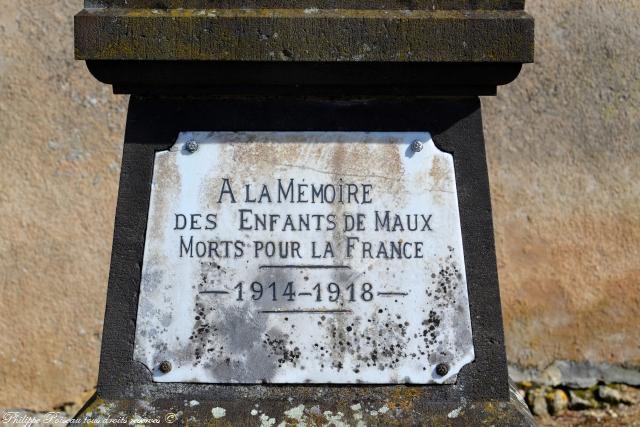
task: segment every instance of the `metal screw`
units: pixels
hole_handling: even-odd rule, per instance
[[[415,140],[411,143],[411,149],[415,152],[421,152],[424,147],[423,141]]]
[[[192,140],[186,143],[186,150],[190,152],[191,153],[193,153],[198,150],[198,144],[196,141]]]
[[[162,373],[167,373],[171,371],[172,370],[172,366],[170,362],[168,361],[164,361],[160,364],[159,368]]]
[[[445,363],[441,363],[436,366],[436,373],[440,376],[444,376],[448,373],[449,369],[448,365]]]

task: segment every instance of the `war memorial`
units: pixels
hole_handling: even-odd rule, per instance
[[[97,392],[76,419],[90,415],[162,417],[163,423],[231,425],[534,425],[529,411],[508,383],[488,181],[479,96],[495,95],[498,86],[513,82],[523,65],[533,61],[533,21],[519,0],[251,0],[85,0],[85,8],[75,16],[75,52],[96,78],[129,98]]]

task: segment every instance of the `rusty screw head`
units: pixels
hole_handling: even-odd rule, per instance
[[[440,376],[444,376],[448,373],[449,369],[448,365],[445,363],[441,363],[436,366],[436,373]]]
[[[415,152],[420,152],[424,148],[424,144],[423,142],[418,140],[414,140],[411,144],[411,149]]]
[[[167,373],[171,371],[172,370],[172,366],[170,362],[168,361],[164,361],[160,364],[159,368],[162,373]]]
[[[187,142],[185,147],[188,152],[193,153],[197,151],[198,149],[198,144],[196,141],[192,140],[188,142]]]

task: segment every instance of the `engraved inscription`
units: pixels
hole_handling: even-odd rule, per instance
[[[151,370],[157,382],[253,383],[452,383],[460,369],[474,359],[453,159],[450,154],[439,151],[427,133],[297,132],[184,132],[171,150],[156,155],[145,247],[134,356]],[[160,367],[165,360],[173,367],[166,373]],[[411,149],[421,140],[420,150]]]

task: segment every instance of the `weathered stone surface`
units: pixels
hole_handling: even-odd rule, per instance
[[[428,132],[181,132],[172,148],[155,155],[137,319],[134,357],[153,374],[153,382],[228,383],[453,384],[460,370],[474,360],[461,226],[453,156],[437,147]],[[162,369],[162,361],[171,362],[171,369]]]
[[[619,404],[621,403],[626,404],[630,404],[634,403],[633,399],[622,391],[613,387],[603,385],[603,386],[598,387],[597,394],[598,398],[603,401],[607,403],[614,404]]]
[[[589,389],[582,390],[570,390],[569,393],[569,408],[573,410],[579,410],[592,409],[597,408],[599,404],[594,395],[593,390]]]
[[[593,386],[603,382],[608,383],[623,383],[636,386],[640,384],[640,372],[637,368],[614,365],[607,363],[602,363],[598,364],[585,361],[558,360],[543,369],[534,368],[521,368],[512,363],[509,365],[509,376],[515,381],[519,383],[525,381],[552,386],[565,385],[576,388],[585,388]]]
[[[591,409],[580,411],[567,411],[558,416],[536,419],[539,427],[556,427],[560,426],[567,427],[590,427],[609,426],[613,427],[626,426],[633,426],[637,425],[640,418],[640,405],[629,406],[621,405],[597,409]]]
[[[532,413],[537,416],[548,416],[549,414],[547,401],[544,388],[533,388],[527,391],[526,400],[528,405]]]
[[[75,16],[75,51],[77,59],[108,60],[172,60],[356,62],[365,61],[401,62],[531,62],[533,58],[533,19],[523,11],[509,10],[498,11],[486,10],[461,11],[451,10],[392,9],[386,10],[322,9],[316,8],[299,9],[85,9]]]
[[[334,400],[329,401],[317,396],[311,400],[301,396],[291,396],[288,400],[274,401],[259,406],[250,400],[240,401],[191,400],[187,401],[143,399],[137,400],[106,400],[98,396],[76,417],[89,423],[101,417],[115,419],[124,417],[131,425],[134,417],[151,420],[150,426],[156,423],[186,425],[249,425],[274,426],[285,425],[330,427],[335,426],[375,426],[398,425],[461,426],[489,425],[499,427],[532,427],[536,425],[524,402],[518,397],[515,387],[510,387],[510,400],[505,402],[486,401],[482,402],[447,402],[435,405],[415,405],[419,392],[409,389],[401,391],[386,401],[361,401],[356,399]]]
[[[522,10],[525,0],[410,0],[277,0],[216,0],[215,7],[223,9],[232,8],[297,8],[346,9],[388,9],[392,8],[401,9],[453,10],[497,9],[502,10]],[[104,7],[123,8],[137,8],[174,9],[178,8],[191,9],[207,8],[212,6],[212,0],[85,0],[83,5],[87,8],[100,8]]]
[[[565,391],[559,389],[555,389],[546,394],[547,406],[549,411],[552,415],[556,415],[561,413],[567,409],[569,404],[569,399]]]

